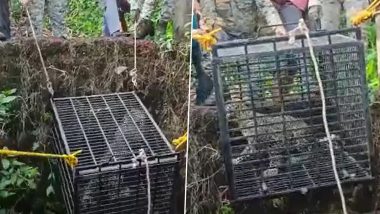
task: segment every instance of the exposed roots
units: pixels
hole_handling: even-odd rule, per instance
[[[133,48],[133,40],[122,38],[114,39],[100,38],[92,40],[79,39],[66,41],[57,39],[46,39],[39,41],[41,49],[55,92],[55,97],[61,97],[107,93],[136,90],[143,99],[144,103],[157,121],[167,134],[169,139],[181,135],[186,128],[188,89],[188,57],[177,52],[173,53],[168,53],[162,56],[154,44],[147,41],[138,41],[137,48],[137,76],[138,88],[133,88],[129,72],[134,67]],[[50,105],[48,93],[46,89],[46,81],[33,39],[26,39],[8,43],[0,44],[0,84],[2,88],[17,88],[22,100],[18,123],[16,129],[20,130],[17,135],[28,130],[34,130],[38,142],[46,142],[48,135],[49,123],[52,118],[49,109]]]
[[[188,169],[187,202],[187,213],[192,214],[215,213],[220,207],[222,202],[219,193],[218,187],[224,183],[224,170],[219,149],[216,144],[217,140],[216,113],[216,108],[200,107],[191,106],[189,145]]]

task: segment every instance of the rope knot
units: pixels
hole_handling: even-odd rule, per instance
[[[304,20],[305,19],[300,19],[298,25],[298,27],[290,31],[289,31],[288,35],[289,33],[289,44],[293,44],[295,43],[295,39],[297,32],[299,32],[303,34],[307,35],[309,34],[309,30]]]
[[[133,166],[131,167],[136,168],[138,164],[138,160],[144,161],[145,162],[147,161],[147,157],[145,152],[144,149],[139,149],[139,155],[138,155],[130,160],[132,160],[132,162]]]
[[[67,155],[64,156],[64,158],[67,164],[72,168],[76,167],[78,164],[78,158],[76,157],[80,152],[81,154],[81,150],[80,150],[78,151],[77,151],[71,154]]]

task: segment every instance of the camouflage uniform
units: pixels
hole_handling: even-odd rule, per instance
[[[324,15],[322,20],[322,28],[328,30],[335,30],[340,28],[341,27],[350,27],[352,26],[350,21],[351,17],[355,15],[356,13],[365,8],[368,6],[368,0],[324,0],[322,8],[322,12]],[[346,23],[342,24],[346,26],[341,26],[342,14],[346,21]],[[346,11],[343,15],[343,10]]]
[[[223,28],[228,39],[239,38],[243,38],[256,37],[258,28],[269,25],[277,25],[283,23],[282,18],[274,4],[269,0],[206,0],[202,2],[202,9],[204,17],[210,17],[211,20],[215,20],[215,24]],[[260,31],[260,36],[269,33],[267,29]],[[222,37],[222,40],[227,39]]]
[[[68,0],[31,0],[28,6],[33,25],[34,25],[35,32],[37,36],[42,36],[43,28],[43,17],[44,19],[45,6],[47,7],[47,11],[50,19],[52,30],[53,36],[60,37],[66,37],[65,18],[65,14],[67,10],[68,4]]]
[[[163,0],[163,3],[161,11],[161,19],[160,21],[168,23],[166,22],[168,22],[173,18],[175,9],[175,1],[173,0]]]
[[[132,0],[130,1],[131,9],[132,13],[136,13],[136,11],[140,11],[139,20],[137,20],[135,21],[140,21],[141,19],[145,19],[150,20],[154,11],[155,6],[156,2],[155,0]]]
[[[174,15],[175,8],[175,4],[174,0],[163,0],[162,9],[161,7],[159,26],[159,31],[162,33],[166,32],[167,25],[170,20],[173,19]]]
[[[130,3],[131,11],[133,15],[134,13],[135,20],[134,20],[137,24],[137,38],[141,39],[148,35],[154,35],[153,23],[151,20],[152,15],[154,11],[154,9],[156,5],[156,0],[131,0]]]
[[[262,24],[256,21],[258,16],[257,12],[257,5],[251,0],[205,0],[201,2],[203,16],[208,18],[218,26],[219,26],[223,29],[225,34],[219,39],[223,40],[229,38],[246,38],[255,36],[258,25]],[[274,13],[278,15],[277,11]],[[268,0],[269,4],[272,3]]]

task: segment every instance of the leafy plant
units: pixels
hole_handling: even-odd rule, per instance
[[[380,83],[379,81],[379,77],[377,71],[377,60],[376,39],[376,29],[374,24],[373,23],[367,27],[366,28],[367,40],[368,44],[366,56],[366,77],[369,89],[369,94],[371,102],[373,102],[376,91],[379,90]]]
[[[40,175],[37,168],[26,165],[26,164],[13,159],[1,158],[0,177],[0,208],[8,208],[9,205],[13,206],[27,194],[31,190],[36,189],[38,179]]]
[[[76,37],[96,37],[101,35],[102,31],[102,24],[103,12],[97,1],[79,0],[70,0],[69,4],[69,8],[68,15],[66,19],[69,30],[70,30],[71,36]]]
[[[219,213],[222,214],[235,214],[235,213],[232,207],[228,204],[224,204],[220,209]]]
[[[13,95],[16,93],[16,89],[10,89],[12,90],[7,90],[0,92],[0,126],[1,124],[0,130],[2,130],[7,122],[9,122],[10,118],[12,115],[12,111],[11,107],[14,100],[15,101],[17,97],[17,96]]]
[[[20,22],[22,15],[22,8],[20,0],[11,0],[10,3],[10,9],[12,13],[12,17],[15,22],[18,23]]]

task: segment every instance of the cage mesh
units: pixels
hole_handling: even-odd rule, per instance
[[[62,195],[68,213],[147,213],[147,191],[146,166],[142,160],[133,161],[138,155],[140,149],[144,149],[149,161],[152,208],[153,213],[174,213],[175,201],[174,193],[176,185],[175,181],[178,174],[178,158],[168,142],[136,94],[132,92],[124,93],[53,99],[52,103],[56,118],[54,129],[55,149],[57,153],[71,153],[79,150],[83,150],[79,157],[79,165],[73,170],[66,165],[62,160],[58,164],[60,171],[60,180],[62,188]]]
[[[335,184],[328,144],[323,126],[321,98],[310,53],[305,39],[300,36],[292,46],[283,38],[234,41],[219,44],[213,50],[213,70],[220,124],[220,135],[227,174],[233,199],[242,200],[292,192]],[[365,77],[363,44],[359,41],[342,35],[345,33],[357,31],[352,29],[347,31],[315,33],[312,39],[326,98],[327,118],[333,141],[339,175],[343,182],[359,181],[371,178],[369,159],[369,119]]]

